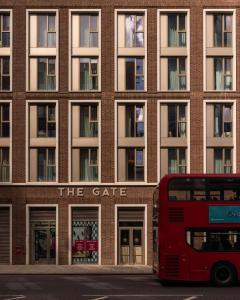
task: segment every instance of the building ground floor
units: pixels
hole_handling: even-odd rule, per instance
[[[100,186],[96,187],[88,186],[84,187],[74,186],[17,186],[0,187],[0,264],[65,265],[84,265],[88,264],[95,265],[152,265],[152,198],[154,187],[150,186],[139,187],[135,186],[122,187],[118,186]]]

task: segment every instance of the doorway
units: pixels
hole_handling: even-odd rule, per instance
[[[137,208],[119,208],[118,211],[118,264],[125,265],[142,265],[146,262],[144,260],[145,254],[145,242],[144,219],[144,208]]]
[[[56,208],[46,207],[35,207],[30,209],[30,219],[29,241],[30,245],[29,250],[30,248],[30,264],[56,264]]]
[[[137,264],[143,264],[143,229],[141,228],[125,228],[123,227],[119,229],[119,236],[120,242],[119,240],[120,247],[119,245],[120,250],[119,253],[120,255],[119,260],[120,264],[130,264],[128,265]]]

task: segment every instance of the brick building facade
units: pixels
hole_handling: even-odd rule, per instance
[[[0,0],[1,33],[0,58],[1,71],[0,76],[0,166],[1,170],[0,201],[0,263],[27,264],[45,263],[70,264],[92,263],[107,264],[152,264],[152,198],[154,187],[163,175],[170,172],[194,173],[209,172],[239,172],[240,165],[238,132],[239,128],[239,70],[236,66],[240,53],[236,44],[240,37],[239,22],[240,9],[238,1],[147,1],[67,1]]]

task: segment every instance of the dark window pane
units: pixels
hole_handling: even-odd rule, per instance
[[[2,121],[9,121],[10,117],[9,119],[9,105],[2,105]]]
[[[37,106],[37,111],[38,117],[37,121],[38,127],[38,136],[41,137],[45,137],[46,135],[46,106]]]
[[[136,181],[144,181],[144,167],[142,166],[140,167],[136,167]]]
[[[80,136],[83,137],[90,137],[91,135],[91,134],[89,126],[89,106],[87,105],[81,105],[80,110]]]
[[[177,105],[168,105],[168,136],[171,137],[177,137]]]
[[[10,47],[10,32],[3,32],[2,35],[2,47]]]
[[[55,59],[48,59],[48,75],[55,75]]]
[[[7,15],[3,15],[3,31],[10,31],[10,16],[6,14]]]
[[[168,14],[168,46],[171,47],[176,47],[177,45],[177,16],[175,15],[170,14],[169,16]]]
[[[3,124],[2,122],[2,137],[9,137],[10,135],[10,124],[8,122],[4,122]]]
[[[130,148],[132,149],[126,149],[127,166],[127,180],[135,180],[135,166],[134,149]]]
[[[38,15],[37,18],[37,36],[38,34],[37,45],[39,47],[47,47],[47,15]]]
[[[38,179],[39,181],[43,181],[46,180],[45,174],[46,166],[46,149],[42,148],[39,148],[38,151]]]
[[[222,47],[222,15],[216,15],[215,13],[214,18],[214,46],[217,47]]]
[[[135,90],[135,60],[133,59],[127,59],[126,62],[126,90]]]
[[[177,59],[175,58],[170,58],[172,59],[168,59],[168,89],[171,90],[176,90],[178,89],[177,76]]]
[[[46,90],[46,86],[47,70],[47,59],[45,58],[39,58],[38,61],[38,90]]]
[[[222,112],[222,104],[215,104],[214,107],[214,136],[217,137],[221,137],[222,135],[222,124],[223,120],[222,117],[223,119]]]
[[[8,58],[3,58],[2,62],[3,60],[3,74],[5,75],[9,75],[10,73],[10,59]]]
[[[127,105],[126,108],[126,137],[134,137],[134,128],[135,118],[134,105]]]
[[[180,31],[184,31],[185,29],[185,15],[184,14],[180,14],[179,17],[179,29]]]
[[[84,58],[80,59],[80,90],[89,90],[89,59],[85,59]]]
[[[10,90],[10,76],[3,76],[2,79],[2,90]]]

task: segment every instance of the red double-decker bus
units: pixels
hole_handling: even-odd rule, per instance
[[[180,175],[166,175],[161,181],[154,194],[153,223],[153,248],[154,252],[153,267],[155,271],[163,282],[174,281],[210,281],[219,286],[229,286],[235,284],[240,277],[240,175],[226,174],[202,174]]]

